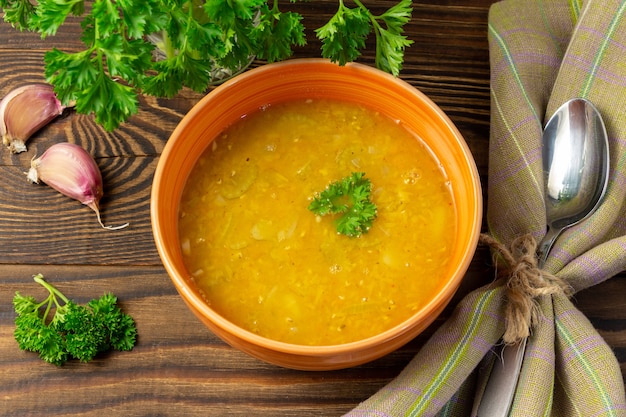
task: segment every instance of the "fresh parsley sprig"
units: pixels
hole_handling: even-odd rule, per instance
[[[341,214],[336,223],[338,233],[353,237],[357,237],[368,231],[377,216],[377,208],[370,198],[372,187],[370,180],[366,178],[364,173],[352,173],[351,175],[329,184],[327,188],[314,196],[307,209],[317,215],[322,216],[329,214]]]
[[[375,15],[358,0],[354,1],[356,8],[348,8],[343,0],[339,0],[339,7],[335,15],[323,26],[316,30],[317,37],[323,41],[322,55],[342,65],[355,60],[360,56],[368,36],[373,30],[376,37],[376,53],[375,64],[378,68],[397,76],[402,68],[405,48],[414,43],[402,34],[404,25],[410,20],[412,13],[412,0],[403,0],[393,6],[381,15]]]
[[[20,30],[29,30],[41,34],[42,38],[54,35],[70,16],[81,18],[83,50],[69,52],[53,49],[45,54],[45,75],[64,105],[75,104],[76,112],[95,115],[95,120],[110,132],[138,111],[140,94],[171,98],[186,87],[203,93],[214,80],[217,68],[224,68],[226,73],[234,73],[246,66],[252,56],[272,63],[291,57],[294,47],[306,44],[305,28],[300,14],[281,10],[278,0],[144,0],[140,1],[96,0],[89,2],[82,0],[0,0],[0,9],[4,14],[4,20]],[[397,76],[400,72],[406,47],[413,43],[402,35],[403,27],[410,19],[412,0],[401,0],[381,15],[375,15],[359,0],[354,1],[355,7],[351,8],[340,0],[338,10],[328,23],[316,30],[316,35],[322,42],[322,56],[342,65],[359,57],[369,34],[373,31],[376,37],[376,66]]]
[[[48,290],[49,294],[41,303],[31,296],[23,296],[17,291],[12,302],[16,313],[14,336],[20,349],[39,353],[42,360],[60,366],[69,359],[74,358],[84,362],[90,361],[99,353],[114,349],[122,351],[131,350],[135,345],[137,333],[133,319],[117,307],[117,298],[111,294],[106,294],[83,305],[76,304],[55,287],[44,280],[42,274],[34,275],[34,280]]]

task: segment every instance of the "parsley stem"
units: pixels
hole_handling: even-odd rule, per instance
[[[47,318],[54,304],[57,310],[62,308],[58,300],[58,298],[62,299],[65,304],[67,304],[69,300],[66,296],[53,286],[45,281],[42,274],[38,274],[33,277],[35,282],[41,285],[48,290],[49,294],[43,301],[36,306],[35,311],[39,310],[43,305],[47,304],[45,311],[42,317],[42,321],[45,323],[47,322]]]
[[[53,286],[46,282],[41,274],[38,274],[34,276],[34,281],[38,283],[48,290],[51,294],[57,296],[62,299],[64,303],[67,303],[69,300],[66,296]],[[50,304],[48,308],[46,311],[46,316],[50,308]],[[58,307],[58,302],[57,305]]]
[[[376,45],[380,45],[382,41],[381,40],[380,31],[381,27],[377,20],[378,17],[373,14],[369,9],[362,4],[360,0],[354,0],[355,4],[365,12],[369,18],[372,24],[375,35],[376,41]],[[381,60],[381,55],[380,48],[376,46],[376,52],[375,50],[376,55],[375,62],[377,63]]]
[[[369,10],[361,3],[362,2],[358,0],[354,0],[354,2],[357,6],[365,11],[369,12]]]
[[[162,35],[163,51],[168,59],[173,57],[175,55],[175,51],[173,47],[171,39],[167,31],[163,30]]]
[[[44,313],[42,317],[42,321],[45,323],[47,319],[48,315],[51,310],[52,305],[53,301],[54,298],[52,294],[49,294],[47,298],[39,304],[38,304],[34,310],[37,311],[45,304],[47,303],[47,305]]]

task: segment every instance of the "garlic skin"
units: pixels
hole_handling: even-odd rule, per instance
[[[99,202],[103,195],[103,182],[101,173],[94,159],[84,148],[75,144],[66,142],[52,145],[38,158],[32,160],[27,176],[28,181],[35,183],[43,182],[59,192],[82,203],[90,208],[96,213],[99,224],[106,229],[115,230],[127,227],[128,223],[117,227],[105,226],[101,220],[99,206]]]
[[[28,84],[13,90],[0,101],[0,135],[4,144],[14,153],[26,151],[26,141],[37,131],[63,113],[66,107],[57,98],[51,85],[43,84]]]

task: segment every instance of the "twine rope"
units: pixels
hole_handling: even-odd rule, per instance
[[[504,344],[514,344],[529,336],[539,317],[540,311],[537,298],[544,295],[564,294],[569,297],[573,292],[572,287],[564,280],[539,268],[537,253],[537,242],[531,234],[527,234],[514,239],[508,247],[487,234],[481,234],[480,241],[491,249],[497,275],[505,278],[506,282],[505,329],[503,337]]]

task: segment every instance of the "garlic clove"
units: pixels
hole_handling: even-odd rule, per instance
[[[38,158],[32,160],[30,169],[27,174],[27,179],[33,183],[43,182],[59,192],[82,203],[90,208],[96,213],[99,224],[104,228],[111,230],[115,230],[127,227],[128,223],[116,227],[104,225],[101,220],[99,202],[103,195],[103,182],[101,173],[93,157],[81,146],[66,142],[52,145]]]
[[[0,135],[4,144],[14,153],[19,153],[26,150],[26,141],[36,132],[61,114],[65,108],[57,98],[51,85],[43,84],[28,84],[13,90],[0,101]]]

